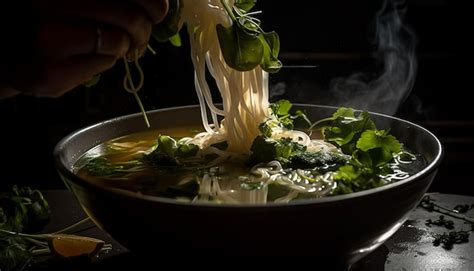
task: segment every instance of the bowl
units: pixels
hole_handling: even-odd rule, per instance
[[[220,205],[209,203],[186,203],[164,198],[142,195],[132,192],[103,186],[86,181],[73,173],[73,165],[86,151],[103,142],[146,129],[141,114],[128,115],[102,122],[79,130],[67,136],[58,143],[54,150],[55,166],[68,189],[73,192],[83,209],[97,225],[125,247],[138,254],[168,259],[168,255],[237,255],[241,257],[257,255],[308,256],[318,260],[320,264],[326,262],[347,267],[379,246],[393,234],[406,220],[411,210],[417,206],[433,180],[442,157],[442,147],[438,139],[427,130],[411,122],[382,114],[369,113],[380,129],[390,128],[393,135],[415,152],[423,155],[428,165],[416,174],[404,180],[373,189],[349,194],[280,204],[274,203],[263,205]],[[199,106],[184,106],[148,112],[152,128],[163,128],[201,123]],[[305,110],[310,119],[315,120],[330,116],[338,108],[318,105],[295,105],[295,107]]]

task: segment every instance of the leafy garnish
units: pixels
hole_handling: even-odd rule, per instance
[[[50,215],[50,210],[47,202],[39,190],[33,190],[28,187],[24,187],[18,188],[17,186],[13,186],[10,192],[7,192],[0,195],[0,229],[11,231],[24,231],[28,232],[37,230],[44,226],[49,221]]]
[[[454,229],[454,222],[451,220],[445,219],[444,215],[440,215],[438,220],[434,220],[428,219],[425,223],[425,225],[431,227],[432,225],[444,227],[447,229]]]
[[[440,245],[447,250],[448,250],[452,249],[454,244],[458,244],[465,243],[469,242],[469,235],[470,235],[468,231],[464,231],[460,230],[462,231],[450,231],[449,233],[435,234],[434,237],[433,245],[435,246],[439,246]]]
[[[185,144],[178,141],[169,136],[164,135],[160,135],[158,138],[156,148],[150,154],[144,155],[142,160],[156,167],[160,167],[179,166],[183,164],[179,159],[195,156],[199,149],[198,145],[192,144]]]
[[[49,220],[51,214],[48,203],[39,190],[34,190],[28,187],[21,187],[13,186],[11,191],[0,194],[0,270],[5,271],[19,271],[27,269],[34,261],[36,255],[54,255],[53,251],[57,252],[58,247],[54,245],[54,240],[62,240],[61,249],[69,254],[72,251],[80,251],[77,242],[68,242],[69,244],[63,243],[72,239],[76,240],[93,239],[76,235],[64,234],[61,233],[72,230],[90,220],[87,218],[54,233],[42,234],[24,233],[26,232],[39,231]],[[111,245],[107,244],[100,248],[95,252],[103,251],[112,249]],[[90,258],[96,254],[89,254]],[[94,239],[102,243],[102,240]]]
[[[89,172],[97,176],[113,179],[116,178],[123,178],[125,174],[139,171],[142,169],[143,163],[138,159],[125,162],[119,162],[113,163],[103,156],[94,157],[87,161],[87,163],[82,167]]]
[[[249,12],[255,5],[256,0],[236,0],[234,5],[242,11],[240,12]]]
[[[392,172],[388,165],[394,158],[398,154],[402,151],[402,146],[396,138],[384,130],[378,130],[374,123],[370,118],[369,113],[365,111],[360,113],[356,116],[354,110],[350,108],[340,108],[329,118],[323,119],[313,124],[311,128],[321,130],[325,140],[341,148],[344,153],[353,156],[348,164],[342,167],[334,174],[334,178],[338,183],[338,187],[332,192],[333,194],[348,193],[359,191],[381,186],[387,183],[380,176]]]
[[[259,128],[261,133],[266,137],[271,137],[273,128],[279,127],[284,128],[291,130],[297,127],[303,128],[311,126],[311,122],[304,112],[300,110],[296,110],[293,114],[291,110],[293,106],[291,102],[287,100],[282,99],[270,105],[271,113],[275,116],[276,120],[270,119],[260,124]]]
[[[456,205],[453,209],[459,213],[465,213],[471,209],[474,208],[474,204],[468,205],[469,204],[465,204],[461,205]]]
[[[3,232],[7,231],[20,232],[26,231],[29,232],[41,229],[49,220],[51,211],[47,202],[40,191],[32,189],[28,187],[23,187],[13,186],[11,191],[0,194],[0,270],[23,270],[29,264],[32,259],[32,255],[28,248],[28,242],[21,237],[16,235],[8,235]]]
[[[216,30],[223,55],[227,64],[234,69],[240,71],[246,71],[251,70],[260,65],[265,71],[273,73],[278,71],[282,65],[278,58],[280,47],[279,37],[276,32],[264,32],[260,26],[260,20],[250,16],[248,12],[252,9],[255,4],[255,0],[244,0],[236,1],[235,5],[232,9],[226,0],[220,0],[233,23],[232,26],[226,28],[220,24],[216,26]]]
[[[356,149],[356,145],[363,132],[367,130],[375,130],[376,128],[374,123],[370,118],[368,112],[362,112],[356,117],[352,108],[339,108],[333,115],[332,117],[320,120],[313,124],[311,129],[321,129],[325,140],[332,143],[341,148],[342,151],[347,154],[352,154]]]
[[[260,163],[264,163],[276,160],[280,162],[284,165],[288,165],[290,157],[294,155],[304,153],[307,147],[291,140],[291,138],[283,138],[276,140],[277,139],[266,138],[262,136],[258,136],[254,141],[251,147],[251,151],[252,153],[248,161],[249,165],[254,165]]]
[[[152,36],[159,42],[163,42],[170,41],[174,46],[179,47],[181,46],[181,39],[179,35],[181,15],[182,12],[183,2],[182,0],[169,0],[169,7],[168,12],[166,16],[163,21],[158,24],[153,26],[152,32]]]

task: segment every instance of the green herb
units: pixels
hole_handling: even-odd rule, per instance
[[[354,110],[350,108],[340,108],[329,118],[323,119],[313,124],[311,129],[317,129],[321,130],[325,140],[337,146],[346,154],[351,155],[351,158],[348,164],[343,166],[335,173],[333,178],[338,182],[338,187],[331,193],[336,194],[349,193],[368,189],[381,186],[387,183],[380,177],[392,172],[388,164],[395,156],[402,152],[402,146],[396,138],[384,130],[378,130],[374,123],[366,111],[360,113],[356,116]]]
[[[255,0],[245,0],[237,1],[232,9],[226,0],[220,0],[233,23],[229,28],[217,24],[216,29],[219,41],[224,58],[227,64],[234,69],[240,71],[246,71],[251,70],[260,65],[266,72],[276,72],[280,69],[282,65],[278,58],[280,47],[279,37],[276,32],[265,32],[261,29],[259,20],[250,16],[249,12],[255,4]]]
[[[276,122],[272,119],[266,121],[259,126],[260,132],[266,137],[271,137],[273,128],[278,128],[276,127],[285,128],[291,130],[295,128],[295,127],[306,128],[311,126],[311,122],[304,112],[300,110],[296,110],[293,114],[291,110],[293,106],[291,102],[287,100],[282,99],[270,105],[271,112],[277,120]]]
[[[181,47],[181,39],[179,35],[181,15],[183,6],[183,0],[169,0],[169,7],[168,12],[166,16],[163,21],[158,24],[153,26],[152,32],[152,36],[159,42],[163,42],[170,41],[174,46]]]
[[[234,5],[242,12],[249,12],[255,5],[256,0],[236,0]]]
[[[470,209],[474,208],[474,204],[468,205],[469,204],[466,204],[462,205],[456,205],[454,208],[454,210],[458,213],[465,213],[469,211]]]
[[[183,165],[181,159],[191,157],[196,155],[199,149],[198,145],[190,144],[185,144],[178,141],[169,136],[164,135],[160,135],[157,140],[157,144],[154,151],[149,154],[144,156],[142,160],[156,167],[160,167],[179,166]]]
[[[0,270],[5,271],[20,271],[29,267],[34,261],[36,255],[52,255],[48,240],[55,238],[60,233],[71,230],[84,223],[89,221],[89,218],[84,219],[72,225],[54,233],[48,234],[33,234],[24,232],[39,231],[49,220],[51,214],[48,203],[39,190],[34,190],[28,187],[23,187],[13,186],[11,191],[0,194]],[[107,245],[102,248],[107,251],[111,249],[111,245]]]
[[[248,164],[253,165],[260,163],[264,163],[276,160],[287,166],[290,161],[291,156],[300,154],[306,152],[306,147],[294,141],[290,138],[283,138],[276,140],[277,139],[266,138],[262,136],[257,136],[252,145],[251,150],[252,154],[248,160]]]
[[[121,179],[126,178],[127,174],[140,171],[143,167],[142,161],[138,160],[133,160],[125,162],[119,162],[113,163],[103,156],[100,156],[89,159],[83,167],[87,171],[97,176],[113,179]]]
[[[426,225],[429,226],[434,225],[447,227],[445,228],[450,229],[454,229],[454,221],[444,219],[444,215],[446,215],[458,219],[463,220],[467,224],[471,224],[471,231],[474,231],[474,219],[473,219],[458,213],[460,212],[455,208],[459,206],[466,207],[463,205],[457,205],[454,209],[450,209],[437,204],[429,195],[425,195],[418,206],[430,212],[437,212],[442,214],[439,219],[435,221],[427,220]],[[448,249],[452,249],[453,245],[456,244],[465,243],[469,241],[469,232],[461,230],[462,231],[452,231],[447,233],[439,234],[435,234],[433,244],[436,246],[442,245],[443,248]]]
[[[83,84],[86,88],[90,88],[98,84],[100,80],[101,76],[101,74],[97,74],[94,76],[89,80]]]
[[[250,191],[253,190],[258,190],[263,188],[264,187],[264,183],[260,182],[242,182],[240,185],[240,187],[241,189]]]
[[[454,244],[468,243],[469,241],[469,232],[465,231],[450,231],[449,233],[435,234],[434,237],[433,245],[436,246],[442,245],[442,247],[448,250],[452,249]]]
[[[18,188],[17,186],[13,186],[11,191],[4,193],[0,195],[0,229],[4,230],[21,232],[22,231],[34,231],[39,229],[45,225],[49,221],[50,215],[50,211],[49,206],[40,191],[25,187]]]
[[[5,234],[5,231],[22,232],[29,232],[41,229],[49,220],[51,211],[47,202],[40,191],[32,189],[28,187],[19,187],[15,185],[10,191],[0,194],[0,270],[22,270],[28,266],[32,259],[32,255],[29,249],[30,243],[21,236]]]
[[[432,226],[432,225],[444,227],[448,229],[454,229],[454,222],[451,220],[449,220],[445,219],[443,215],[440,215],[438,220],[433,221],[430,219],[428,219],[424,224],[430,227]]]
[[[320,120],[315,123],[311,126],[311,129],[321,130],[325,140],[334,144],[338,147],[340,147],[345,154],[352,154],[357,149],[356,145],[363,132],[367,130],[377,130],[367,111],[362,112],[356,117],[353,109],[349,108],[339,108],[333,115],[332,117]]]

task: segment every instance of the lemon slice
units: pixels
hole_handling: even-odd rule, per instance
[[[75,257],[84,255],[88,255],[90,257],[94,256],[104,245],[104,241],[94,238],[74,235],[64,234],[54,234],[51,238],[48,243],[51,251],[55,253],[58,256],[66,258]]]

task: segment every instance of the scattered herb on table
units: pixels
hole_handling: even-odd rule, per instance
[[[422,200],[418,206],[430,212],[437,212],[442,214],[437,221],[433,221],[429,219],[424,223],[428,226],[434,225],[439,226],[443,226],[449,229],[454,229],[454,222],[451,220],[444,219],[444,215],[463,220],[467,224],[471,224],[471,229],[470,231],[474,231],[474,219],[461,214],[466,212],[470,209],[469,205],[456,205],[456,207],[452,209],[447,208],[436,203],[430,196],[426,195]],[[441,234],[434,234],[433,245],[437,246],[441,246],[445,249],[449,250],[453,248],[454,244],[458,244],[465,243],[469,242],[469,231],[461,230],[459,231],[453,231],[445,232]]]
[[[81,255],[85,253],[91,256],[97,252],[111,249],[111,244],[105,244],[102,240],[86,237],[61,233],[72,229],[90,220],[87,218],[71,226],[51,234],[33,234],[32,232],[39,231],[49,220],[51,212],[48,203],[39,190],[34,190],[28,187],[23,187],[13,186],[11,191],[0,194],[0,270],[5,271],[20,271],[26,269],[34,260],[35,256],[54,254],[63,257],[69,257]]]
[[[458,244],[465,243],[469,242],[469,232],[467,231],[451,231],[447,233],[446,232],[441,234],[435,234],[434,237],[433,245],[437,246],[441,245],[444,248],[448,250],[452,249],[454,244]]]
[[[448,229],[454,229],[454,222],[451,220],[445,219],[444,215],[440,215],[438,220],[434,220],[428,219],[425,224],[426,225],[430,227],[433,225],[447,228]]]
[[[474,207],[474,204],[469,205],[467,204],[461,204],[463,205],[459,204],[461,205],[456,205],[454,208],[455,211],[457,211],[457,213],[465,213],[467,212]]]

